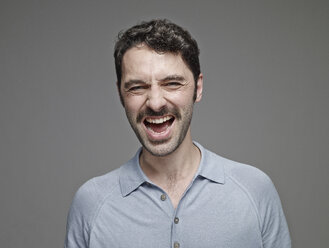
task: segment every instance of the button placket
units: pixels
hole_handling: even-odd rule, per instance
[[[180,220],[180,218],[178,217],[181,213],[180,214],[181,203],[179,203],[173,214],[172,225],[172,247],[175,248],[181,248],[180,238],[180,229],[183,227],[179,226]]]

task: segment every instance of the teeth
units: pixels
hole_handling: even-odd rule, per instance
[[[169,116],[168,116],[161,118],[157,119],[151,118],[147,118],[146,121],[150,123],[156,124],[160,124],[165,122],[171,119],[173,117]]]

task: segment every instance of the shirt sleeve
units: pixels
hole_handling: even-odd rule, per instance
[[[64,248],[89,248],[89,239],[91,218],[92,218],[95,207],[95,202],[93,189],[93,185],[91,181],[90,181],[81,186],[75,195],[72,202],[67,219],[66,234]]]
[[[263,248],[291,248],[291,243],[288,226],[284,214],[279,196],[276,190],[274,185],[271,180],[268,176],[264,175],[263,184],[264,182],[262,189],[259,193],[258,203],[258,207],[261,220],[261,228],[263,244]]]
[[[291,243],[288,226],[284,214],[279,196],[275,187],[271,179],[263,172],[255,167],[237,163],[230,167],[230,172],[234,178],[244,189],[249,196],[255,208],[259,224],[260,233],[262,240],[263,248],[291,248]]]

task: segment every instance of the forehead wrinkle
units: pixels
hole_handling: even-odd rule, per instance
[[[153,67],[154,60],[152,57],[148,59],[139,59],[139,57],[135,56],[130,56],[131,54],[127,52],[126,56],[124,56],[123,60],[123,62],[124,60],[122,72],[123,70],[123,74],[126,78],[125,81],[136,81],[151,82],[154,77],[154,71]]]

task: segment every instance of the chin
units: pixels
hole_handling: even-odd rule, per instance
[[[168,144],[166,141],[162,142],[150,143],[152,142],[144,142],[143,140],[142,144],[144,149],[154,156],[161,157],[163,157],[169,155],[175,151],[178,147],[181,144]]]

